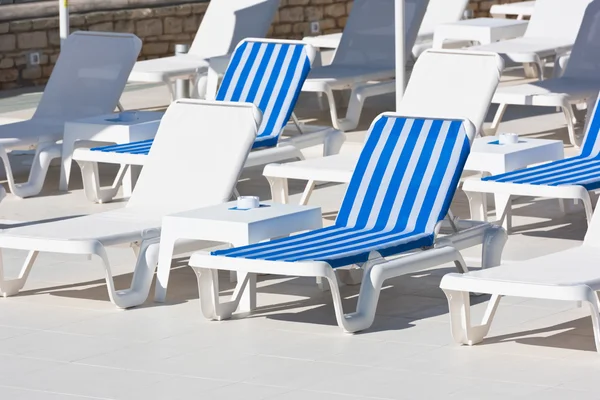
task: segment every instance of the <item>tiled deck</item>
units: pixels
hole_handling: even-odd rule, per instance
[[[458,347],[451,340],[446,300],[438,286],[441,275],[453,269],[447,266],[388,281],[380,302],[376,323],[369,331],[355,335],[343,334],[336,325],[330,295],[319,291],[311,279],[260,277],[258,311],[248,318],[212,323],[201,318],[195,277],[183,258],[176,261],[166,305],[147,302],[146,306],[126,311],[117,310],[108,300],[101,267],[83,257],[46,254],[41,256],[22,295],[0,300],[0,397],[13,400],[90,398],[99,399],[279,399],[283,400],[402,399],[597,399],[596,374],[600,373],[600,356],[596,355],[587,308],[576,308],[575,304],[507,298],[501,304],[489,339],[475,347]],[[556,201],[531,202],[524,198],[515,213],[514,228],[503,255],[506,260],[525,259],[579,245],[586,227],[583,212],[561,216]],[[85,200],[76,168],[73,174],[73,191],[67,194],[57,192],[58,168],[53,168],[44,195],[22,201],[9,195],[0,205],[0,219],[35,220],[97,212],[123,206],[123,202],[95,206]],[[560,114],[536,114],[539,110],[510,108],[502,130],[566,139],[566,130]],[[126,108],[159,106],[168,95],[161,87],[126,91],[123,102]],[[310,202],[322,206],[326,219],[333,219],[344,191],[344,185],[332,185],[317,189]],[[0,100],[0,118],[28,118],[37,96],[29,95]],[[129,285],[134,259],[132,250],[122,246],[109,251],[123,286]],[[269,198],[268,186],[259,167],[244,174],[240,192]],[[362,122],[364,128],[377,113],[394,107],[390,97],[369,103]],[[365,131],[351,133],[343,151],[358,151]],[[459,216],[468,217],[465,195],[459,192],[452,207]],[[17,273],[18,252],[5,252],[7,273]],[[354,304],[358,287],[344,287],[348,308]],[[486,297],[474,298],[476,315],[484,311]],[[304,184],[295,182],[291,190],[297,200]],[[468,259],[477,261],[478,248],[465,253]],[[576,150],[567,147],[566,154],[573,154]],[[304,99],[304,110],[312,98]]]

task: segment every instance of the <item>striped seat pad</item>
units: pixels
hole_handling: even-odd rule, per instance
[[[284,43],[250,40],[244,40],[236,48],[224,75],[223,80],[216,96],[216,100],[254,103],[262,111],[262,119],[253,148],[271,147],[276,146],[281,133],[290,118],[302,87],[311,67],[311,61],[307,53],[306,44],[298,43]],[[106,146],[91,148],[95,151],[114,152],[136,154],[147,154],[152,143],[152,140],[119,145]],[[218,132],[208,132],[205,134],[218,134]]]
[[[600,142],[599,138],[600,126],[600,111],[597,102],[592,114],[592,119],[585,136],[580,155],[521,170],[514,171],[482,178],[482,180],[503,183],[555,186],[568,185],[577,185],[582,186],[588,190],[594,190],[600,188]]]
[[[333,226],[273,241],[213,252],[212,255],[278,261],[324,261],[335,267],[365,262],[374,250],[385,256],[433,245],[435,225],[446,215],[470,149],[469,141],[462,123],[458,120],[420,119],[400,117],[383,114],[373,123],[344,198],[337,218]]]

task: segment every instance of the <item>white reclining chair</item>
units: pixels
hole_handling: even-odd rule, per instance
[[[503,67],[502,60],[495,53],[473,52],[462,50],[435,49],[426,51],[416,62],[401,103],[398,108],[404,115],[423,115],[428,114],[448,118],[467,117],[480,131],[484,121],[493,95],[498,85]],[[287,179],[296,179],[309,180],[301,200],[301,204],[306,204],[317,182],[348,183],[357,161],[357,155],[343,153],[337,155],[282,164],[270,164],[266,166],[263,173],[271,183],[272,197],[275,201],[286,203],[288,199],[288,188]]]
[[[96,256],[106,271],[106,281],[110,298],[117,307],[126,308],[142,304],[148,296],[157,262],[162,217],[168,214],[225,202],[230,198],[249,152],[254,142],[261,119],[260,113],[254,105],[247,103],[212,102],[188,99],[173,102],[164,115],[146,163],[131,197],[125,208],[75,218],[6,229],[0,231],[0,249],[16,249],[29,251],[19,276],[12,279],[5,278],[0,261],[0,296],[9,296],[18,293],[23,287],[39,252],[47,252]],[[116,290],[107,253],[108,246],[131,244],[138,256],[131,287],[126,290]],[[190,182],[190,171],[194,172]]]
[[[496,132],[505,111],[508,105],[524,105],[554,107],[560,107],[566,118],[570,141],[574,146],[580,146],[583,136],[575,133],[575,124],[578,122],[573,107],[579,103],[585,103],[591,100],[592,105],[600,90],[600,2],[594,1],[588,5],[579,32],[568,61],[561,76],[531,83],[499,87],[492,102],[500,104],[495,116],[491,127],[492,131]],[[591,105],[588,110],[592,109]]]
[[[191,46],[187,54],[180,55],[142,61],[136,63],[129,77],[129,82],[165,83],[171,92],[171,100],[175,99],[175,91],[174,86],[177,79],[192,80],[191,87],[197,89],[199,97],[203,97],[206,84],[205,79],[208,66],[208,58],[227,55],[231,53],[240,40],[249,37],[265,37],[268,31],[279,6],[280,0],[211,0]]]
[[[471,50],[495,52],[503,56],[506,62],[531,65],[536,69],[536,73],[539,79],[544,79],[544,60],[551,59],[555,61],[562,55],[568,53],[575,42],[583,17],[586,7],[593,0],[536,0],[534,12],[530,20],[525,33],[522,37],[500,41],[489,44],[470,47]]]
[[[355,0],[338,48],[331,64],[313,68],[301,91],[323,93],[328,101],[333,127],[345,131],[354,129],[358,124],[364,101],[368,97],[395,92],[395,45],[394,0]],[[407,59],[408,61],[429,0],[405,0],[405,38]],[[350,100],[345,118],[340,118],[337,111],[338,105],[334,97],[334,91],[351,89]]]
[[[12,193],[20,197],[27,197],[40,194],[51,160],[61,156],[61,145],[57,144],[63,137],[65,122],[95,116],[114,113],[130,72],[139,54],[142,43],[134,34],[128,34],[78,31],[70,35],[64,43],[60,54],[34,115],[28,120],[0,125],[0,157],[5,166],[9,188]],[[28,181],[24,183],[16,183],[12,171],[7,152],[16,149],[32,149],[36,150]]]

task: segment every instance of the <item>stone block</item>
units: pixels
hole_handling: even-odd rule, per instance
[[[113,21],[114,12],[112,11],[103,11],[99,12],[86,13],[85,18],[86,24],[91,25],[97,24],[110,21]]]
[[[199,27],[199,22],[197,17],[193,15],[192,16],[186,17],[183,22],[183,31],[185,32],[192,33],[196,33]]]
[[[164,33],[167,34],[175,34],[183,32],[183,20],[182,18],[174,17],[166,17],[164,20],[163,24],[164,28]]]
[[[337,28],[337,23],[335,19],[329,18],[330,19],[325,19],[320,21],[320,25],[321,31],[325,32],[324,31],[332,29]]]
[[[201,14],[205,13],[208,6],[208,3],[203,2],[201,3],[196,3],[192,4],[192,13],[195,14]]]
[[[325,6],[324,11],[325,16],[337,18],[346,15],[346,5],[343,3],[337,3]]]
[[[131,33],[135,33],[135,22],[132,20],[119,20],[114,22],[114,32]]]
[[[322,19],[323,17],[323,7],[322,7],[309,6],[304,8],[304,12],[305,18],[306,20],[311,22],[314,21],[318,21]]]
[[[10,68],[12,69],[8,69],[0,70],[0,82],[4,83],[7,82],[12,82],[17,80],[19,75],[18,70],[15,68]]]
[[[286,4],[290,6],[306,6],[310,4],[311,2],[311,0],[287,0]]]
[[[184,4],[176,6],[176,15],[179,16],[188,16],[192,14],[192,8],[191,4]]]
[[[148,43],[144,44],[142,50],[142,54],[146,56],[155,55],[167,55],[169,51],[169,43],[163,42],[155,42],[153,43]]]
[[[43,18],[39,19],[35,19],[31,21],[32,23],[32,29],[35,30],[45,30],[59,27],[59,22],[58,18]]]
[[[13,58],[2,58],[4,59],[0,59],[0,69],[6,69],[14,67],[15,63]]]
[[[279,22],[300,22],[304,21],[304,11],[303,7],[291,7],[289,8],[284,8],[279,11]]]
[[[137,36],[142,37],[154,36],[158,36],[163,34],[163,25],[162,20],[154,18],[152,19],[142,20],[136,22],[136,32]]]
[[[13,34],[2,34],[4,35],[0,35],[0,52],[5,52],[12,51],[16,49],[16,36]]]
[[[32,24],[31,20],[20,20],[18,21],[11,21],[10,24],[9,28],[10,32],[15,32],[13,33],[30,31],[32,28]]]
[[[48,65],[43,67],[42,68],[42,76],[45,78],[49,78],[54,68],[54,65]]]
[[[279,24],[281,25],[276,25],[274,28],[274,34],[279,36],[289,34],[292,32],[292,25],[290,24]]]
[[[59,47],[60,45],[60,34],[58,29],[47,30],[48,39],[49,45],[55,47]]]
[[[0,23],[0,34],[4,34],[9,32],[9,24],[8,22],[6,23]]]
[[[114,28],[113,22],[101,22],[103,23],[94,24],[89,26],[87,30],[91,31],[112,32]]]
[[[27,60],[25,56],[23,55],[22,55],[15,58],[14,59],[15,66],[19,67],[27,64]]]
[[[21,78],[25,80],[27,80],[38,79],[42,77],[42,67],[40,66],[31,66],[33,67],[26,68],[22,70],[21,74]]]
[[[69,18],[70,26],[73,27],[82,27],[86,25],[86,20],[85,15],[77,14],[70,14]]]
[[[48,40],[47,35],[45,31],[34,31],[32,32],[26,32],[18,34],[17,39],[18,48],[23,50],[30,49],[40,49],[45,48],[48,44]]]

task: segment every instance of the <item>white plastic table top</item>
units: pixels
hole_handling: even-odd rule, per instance
[[[564,158],[563,141],[532,138],[520,138],[519,143],[510,145],[488,144],[499,139],[496,137],[484,137],[475,139],[464,169],[496,174],[511,171],[535,164]],[[358,158],[356,154],[345,153],[336,155],[281,164],[270,164],[264,167],[263,175],[271,182],[273,188],[281,187],[286,179],[308,180],[310,185],[314,186],[314,182],[348,183],[351,178]],[[278,201],[287,202],[287,195],[282,195],[274,192],[272,197]],[[308,185],[301,203],[306,203],[311,190]]]
[[[177,240],[214,241],[229,243],[236,247],[274,238],[289,235],[295,232],[317,229],[322,227],[321,207],[281,204],[270,202],[261,202],[261,207],[247,210],[235,210],[236,201],[164,216],[162,225],[155,300],[161,302],[165,299],[173,253]]]
[[[531,17],[533,14],[535,6],[536,1],[523,1],[521,2],[491,5],[490,14],[495,17],[505,17],[506,15],[517,16],[517,19],[520,20],[526,16]]]
[[[158,129],[163,112],[143,111],[135,111],[136,118],[130,121],[120,120],[121,113],[97,116],[73,121],[68,121],[65,125],[62,149],[62,165],[60,182],[59,186],[60,190],[67,190],[72,161],[73,153],[77,142],[106,142],[119,144],[150,139],[154,137]],[[129,183],[130,177],[126,177],[124,187],[125,195],[130,194],[131,190]],[[85,143],[86,146],[90,146],[94,143]]]
[[[528,21],[513,20],[493,18],[475,18],[442,24],[436,27],[434,33],[433,48],[442,48],[445,40],[466,40],[478,42],[481,44],[489,44],[497,41],[519,37],[523,36],[527,28]]]

